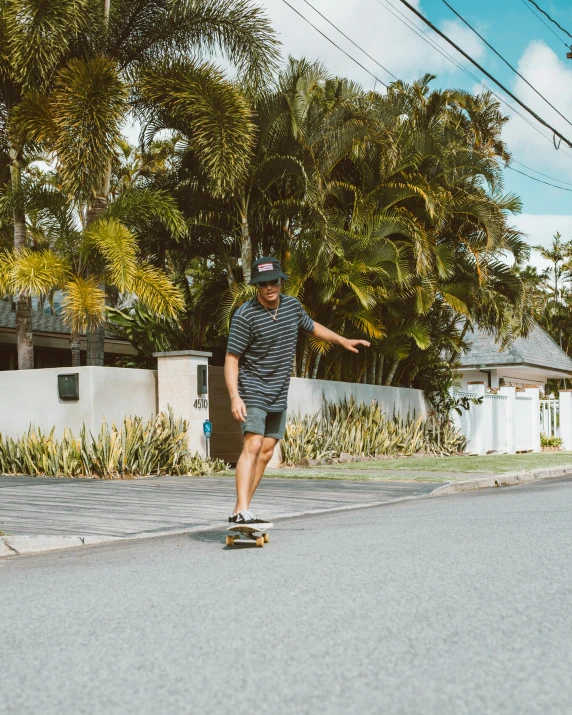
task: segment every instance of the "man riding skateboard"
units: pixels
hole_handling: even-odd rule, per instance
[[[282,271],[279,261],[272,257],[263,257],[253,262],[250,284],[257,287],[257,296],[238,307],[232,319],[225,362],[225,380],[230,397],[233,417],[242,423],[243,447],[236,469],[236,482],[237,500],[234,510],[228,521],[232,524],[268,526],[268,522],[253,515],[249,510],[250,503],[278,442],[284,435],[286,423],[287,397],[299,329],[309,333],[318,339],[339,345],[356,354],[358,345],[369,346],[370,342],[359,339],[347,339],[313,321],[296,298],[281,294],[282,281],[289,278]]]

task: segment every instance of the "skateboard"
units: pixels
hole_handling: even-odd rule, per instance
[[[269,536],[267,531],[263,531],[259,527],[244,525],[232,525],[227,528],[227,532],[238,532],[236,533],[229,533],[226,537],[226,546],[232,546],[236,544],[254,544],[258,547],[263,547],[265,543],[269,543]]]

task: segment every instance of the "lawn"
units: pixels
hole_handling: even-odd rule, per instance
[[[392,471],[401,470],[414,471],[471,472],[498,473],[572,465],[572,452],[562,452],[558,453],[537,453],[510,455],[495,455],[471,457],[467,456],[453,457],[406,457],[389,460],[358,462],[340,465],[330,465],[318,468],[314,467],[307,471],[326,470],[333,473],[339,470],[355,470]]]

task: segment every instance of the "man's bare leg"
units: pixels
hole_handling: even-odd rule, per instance
[[[253,479],[251,483],[251,487],[249,495],[249,505],[267,466],[273,455],[278,440],[270,437],[264,437],[263,441],[256,460]]]
[[[264,441],[264,436],[257,434],[248,432],[244,434],[243,443],[243,449],[238,461],[236,469],[236,485],[237,499],[234,514],[248,509],[251,496],[251,488],[255,478],[257,459]]]

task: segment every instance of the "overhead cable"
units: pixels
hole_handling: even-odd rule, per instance
[[[565,191],[572,192],[572,188],[568,188],[556,185],[542,180],[532,176],[515,168],[511,166],[505,166],[509,169],[540,183]]]
[[[519,77],[561,117],[572,127],[572,122],[564,115],[545,97],[516,69],[463,17],[451,6],[447,0],[441,0],[461,21],[485,43],[512,71]]]
[[[544,26],[561,42],[568,48],[567,43],[546,23],[530,6],[526,0],[520,0],[525,6]]]
[[[572,34],[565,29],[544,10],[533,0],[527,0],[534,6],[544,15],[565,34],[572,39]]]
[[[307,0],[302,0],[319,15],[339,33],[349,41],[353,45],[364,54],[371,60],[392,77],[396,80],[399,78],[392,73],[392,72],[382,65],[373,57],[359,45],[355,42],[332,22],[313,5]]]
[[[286,0],[282,1],[289,7],[324,38],[333,45],[351,60],[365,71],[377,81],[381,83],[383,86],[388,87],[387,83],[380,79],[357,60],[342,48],[318,28],[300,12]]]
[[[482,72],[532,116],[539,122],[546,127],[555,135],[561,138],[568,146],[572,147],[572,142],[537,114],[508,89],[467,53],[449,38],[446,34],[441,31],[420,12],[406,0],[399,1],[407,7],[435,32],[436,32],[475,66]]]
[[[511,157],[511,162],[515,163],[544,177],[572,187],[572,183],[564,181],[543,173]]]

